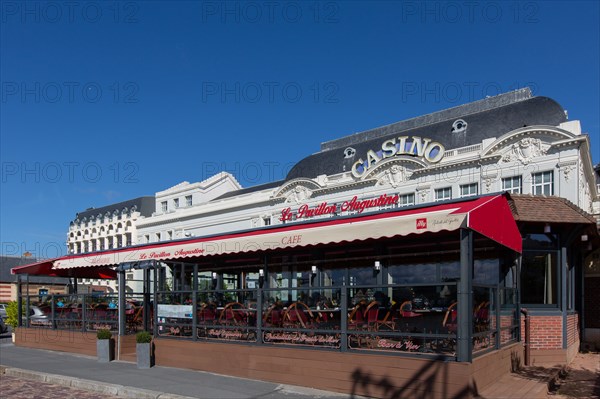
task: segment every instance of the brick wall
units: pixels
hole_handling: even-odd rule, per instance
[[[585,305],[585,322],[586,328],[600,328],[600,277],[585,277],[584,283]]]
[[[13,300],[12,296],[11,285],[10,283],[0,283],[0,302],[4,303]]]
[[[562,316],[558,315],[559,316],[531,316],[530,320],[531,335],[530,339],[531,345],[531,349],[562,349]],[[521,335],[524,341],[525,339],[525,318],[521,317]]]
[[[567,315],[567,345],[570,346],[578,342],[580,334],[579,321],[579,315],[577,314]]]

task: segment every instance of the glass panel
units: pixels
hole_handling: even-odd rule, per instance
[[[278,344],[340,348],[340,333],[342,312],[338,303],[342,291],[338,288],[313,288],[308,290],[291,288],[284,290],[264,290],[263,295],[263,331],[262,341],[267,344]],[[280,299],[282,294],[289,299],[285,300]]]
[[[494,347],[495,343],[496,319],[495,290],[487,287],[473,287],[473,322],[472,326],[473,340],[473,350],[475,352]]]
[[[349,299],[348,320],[348,348],[356,350],[378,350],[385,351],[454,354],[456,343],[457,315],[456,286],[454,282],[447,285],[402,286],[362,287],[349,287],[347,295]]]
[[[526,234],[523,244],[524,250],[541,249],[558,249],[558,236],[555,234]]]
[[[474,262],[475,272],[473,280],[474,284],[475,283],[495,285],[499,280],[499,260],[495,258],[496,259],[475,259]]]
[[[399,284],[429,283],[436,282],[436,264],[432,263],[420,263],[418,264],[413,264],[390,266],[388,269],[391,279],[390,283]]]
[[[373,285],[377,283],[377,275],[374,273],[372,264],[366,267],[355,267],[349,270],[349,285]]]
[[[527,304],[549,304],[556,305],[558,300],[557,252],[530,252],[523,252],[521,272],[522,303]]]
[[[211,291],[199,293],[198,296],[196,312],[197,322],[197,337],[210,340],[247,341],[256,342],[256,336],[257,300],[256,290],[228,290],[226,291]]]

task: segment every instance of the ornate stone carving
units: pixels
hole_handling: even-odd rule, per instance
[[[420,198],[420,203],[427,202],[427,201],[430,189],[431,188],[427,187],[425,188],[418,188],[416,191]]]
[[[571,172],[575,169],[575,165],[565,165],[560,168],[563,173],[566,182],[570,181],[571,177]]]
[[[496,182],[496,177],[485,177],[483,181],[485,185],[485,189],[487,193],[491,192],[492,190],[492,186],[494,182],[495,180]]]
[[[286,203],[294,203],[299,204],[312,196],[312,191],[304,186],[298,185],[288,192],[284,194],[286,198]]]
[[[525,165],[526,165],[533,161],[534,159],[547,153],[547,148],[544,148],[540,139],[532,138],[525,138],[513,144],[507,152],[503,155],[502,160],[504,162],[509,162],[518,161]]]
[[[390,185],[395,188],[399,186],[403,182],[409,179],[412,172],[402,166],[398,165],[393,165],[382,174],[378,180],[377,185]]]

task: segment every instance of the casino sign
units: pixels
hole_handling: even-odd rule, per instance
[[[351,173],[356,178],[361,178],[373,167],[379,162],[387,158],[403,155],[422,158],[430,163],[437,163],[444,157],[445,149],[443,145],[428,138],[423,138],[416,136],[399,136],[401,137],[384,140],[379,151],[371,150],[367,151],[366,157],[366,161],[361,158],[352,165]]]

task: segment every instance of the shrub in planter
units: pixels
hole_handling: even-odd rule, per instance
[[[136,334],[136,343],[151,343],[152,341],[152,335],[147,331],[141,331]]]
[[[18,314],[18,301],[10,301],[6,306],[6,314],[5,323],[10,326],[13,332],[18,326],[19,321]],[[22,316],[24,317],[26,312],[25,303],[22,303]]]
[[[114,360],[115,350],[115,343],[112,337],[112,332],[108,329],[98,329],[97,332],[97,357],[99,362],[109,362]]]
[[[7,304],[6,309],[6,317],[5,321],[6,325],[10,326],[12,335],[12,341],[15,342],[15,332],[19,322],[18,315],[18,301],[12,301]],[[22,306],[22,313],[25,317],[25,306]]]
[[[136,346],[137,364],[138,368],[144,369],[151,368],[154,364],[153,346],[152,341],[152,336],[149,332],[145,331],[141,331],[136,334]]]

